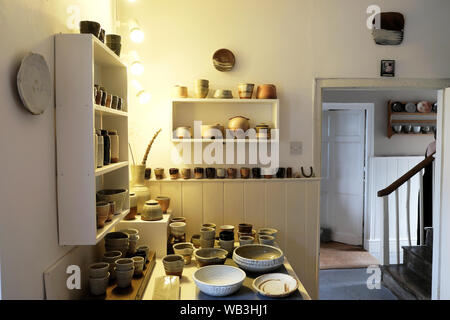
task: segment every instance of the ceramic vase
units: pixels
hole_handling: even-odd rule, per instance
[[[132,165],[131,168],[132,181],[131,182],[131,192],[135,194],[137,199],[137,210],[138,214],[142,214],[145,203],[150,199],[150,192],[149,188],[145,186],[145,173],[146,165]]]

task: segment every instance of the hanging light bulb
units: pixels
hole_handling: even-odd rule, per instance
[[[145,36],[143,32],[139,27],[136,27],[130,30],[130,38],[133,42],[138,43],[142,43],[144,39]]]
[[[140,61],[136,61],[132,63],[130,67],[130,71],[133,75],[138,76],[142,75],[144,72],[144,66]]]
[[[137,94],[137,96],[139,99],[140,104],[146,104],[151,100],[151,96],[147,91],[143,90]]]

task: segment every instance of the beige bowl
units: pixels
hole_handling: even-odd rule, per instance
[[[200,267],[206,266],[209,265],[217,265],[224,264],[226,260],[228,253],[228,251],[223,249],[215,248],[204,248],[198,250],[194,252],[194,255],[199,266]]]
[[[284,255],[282,251],[278,248],[271,246],[265,245],[261,245],[251,244],[241,246],[235,249],[233,253],[233,259],[238,266],[245,270],[253,272],[266,272],[274,270],[280,267],[284,262]]]

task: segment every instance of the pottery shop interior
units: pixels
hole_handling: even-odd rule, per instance
[[[203,0],[0,0],[0,32],[3,45],[0,58],[1,138],[0,300],[140,300],[144,301],[237,300],[290,301],[297,304],[304,300],[435,300],[450,298],[449,252],[444,249],[450,243],[448,209],[449,178],[450,126],[450,75],[449,0],[231,0],[224,2]]]

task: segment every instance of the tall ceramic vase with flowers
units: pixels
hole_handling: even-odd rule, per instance
[[[149,153],[154,142],[161,131],[160,128],[155,134],[149,144],[145,153],[143,160],[140,164],[135,164],[131,165],[131,181],[130,185],[131,193],[135,194],[137,198],[137,210],[138,214],[141,214],[146,201],[150,200],[150,192],[149,188],[145,184],[145,172],[147,160]]]

